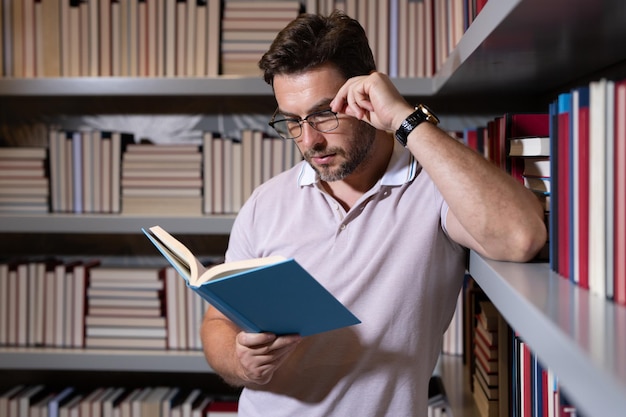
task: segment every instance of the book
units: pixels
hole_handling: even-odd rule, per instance
[[[215,265],[207,269],[184,245],[158,225],[142,231],[185,280],[188,287],[198,294],[244,330],[250,332],[271,332],[277,334],[297,334],[307,336],[361,323],[359,319],[354,315],[292,258],[288,259],[278,256],[237,261]]]
[[[614,253],[615,301],[622,305],[626,305],[626,255],[626,221],[626,78],[615,83],[615,137],[614,135],[615,147],[614,157],[615,177],[615,205],[614,209],[615,219],[614,236],[615,248]]]
[[[510,139],[510,143],[509,156],[550,156],[550,140],[549,136],[544,137],[534,136],[533,137],[513,138]]]
[[[573,104],[573,156],[572,160],[573,166],[573,181],[572,185],[573,213],[573,243],[574,247],[572,259],[575,282],[583,288],[589,289],[588,259],[589,247],[589,194],[590,190],[589,175],[589,86],[587,85],[572,90]]]

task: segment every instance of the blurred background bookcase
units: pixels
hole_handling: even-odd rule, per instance
[[[626,52],[621,46],[626,40],[626,8],[621,0],[489,0],[432,77],[392,79],[403,95],[413,102],[426,102],[454,129],[475,117],[489,117],[506,112],[547,111],[548,104],[561,91],[600,77],[626,78]],[[626,354],[623,350],[626,328],[614,326],[615,316],[623,321],[624,309],[590,295],[535,264],[514,265],[493,263],[472,254],[469,271],[514,328],[525,336],[537,354],[560,374],[562,384],[587,416],[608,416],[626,408]],[[53,78],[0,78],[0,112],[5,120],[27,120],[41,115],[174,114],[271,114],[275,105],[271,89],[258,77],[219,76],[207,78],[75,77]],[[44,215],[0,215],[0,251],[4,257],[46,255],[149,257],[155,253],[140,233],[140,228],[157,224],[184,238],[194,252],[209,256],[222,255],[234,216],[204,216],[192,217],[48,214]],[[21,381],[66,379],[110,381],[113,385],[132,374],[139,384],[158,380],[195,381],[204,385],[212,378],[217,391],[226,389],[210,370],[199,352],[88,351],[0,347],[0,389]],[[551,315],[562,311],[573,296],[586,307],[568,305],[573,314],[592,315],[591,326],[605,329],[593,340],[582,341],[555,328]],[[468,396],[462,393],[448,393],[459,402],[451,407],[454,416],[466,415]],[[450,387],[458,384],[459,362],[444,363],[444,375],[451,375]],[[603,352],[589,349],[587,342]],[[548,286],[548,299],[541,288]]]

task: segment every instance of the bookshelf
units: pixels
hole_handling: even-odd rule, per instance
[[[197,216],[156,216],[77,214],[50,213],[41,215],[19,215],[0,214],[0,233],[53,233],[64,234],[68,233],[77,234],[116,234],[140,232],[142,227],[149,227],[156,224],[160,225],[172,233],[181,234],[194,234],[225,235],[229,234],[235,217],[231,215]]]
[[[165,351],[143,350],[132,351],[126,350],[113,350],[87,349],[83,350],[56,348],[43,349],[39,348],[15,348],[5,347],[0,349],[0,369],[7,370],[35,370],[58,371],[93,371],[122,370],[129,372],[165,372],[188,373],[213,373],[200,351]]]
[[[600,416],[611,415],[626,406],[626,307],[616,304],[579,287],[550,270],[549,265],[542,263],[521,264],[486,260],[472,251],[470,258],[470,273],[507,321],[524,339],[542,362],[549,365],[559,377],[560,383],[586,416]]]
[[[602,76],[626,77],[626,52],[617,46],[626,42],[626,8],[621,0],[490,0],[453,50],[439,72],[433,78],[409,78],[392,80],[404,96],[415,102],[423,100],[441,113],[466,114],[545,109],[556,93],[579,83]],[[546,265],[502,263],[485,260],[472,252],[469,271],[512,326],[522,334],[542,361],[554,369],[566,389],[587,416],[613,415],[626,407],[626,309],[591,295],[551,272]],[[221,76],[213,78],[129,78],[107,77],[90,78],[0,79],[0,112],[6,115],[28,116],[42,111],[97,112],[112,106],[118,111],[167,113],[181,110],[218,112],[258,110],[272,113],[274,104],[271,89],[259,78]],[[121,369],[143,373],[162,372],[210,372],[200,352],[89,351],[77,350],[0,348],[0,371],[115,371]],[[233,216],[161,217],[50,214],[29,216],[0,215],[0,236],[27,242],[43,234],[77,236],[103,234],[114,238],[150,224],[160,224],[173,233],[226,236],[232,226]],[[51,246],[56,243],[53,237],[47,244]]]

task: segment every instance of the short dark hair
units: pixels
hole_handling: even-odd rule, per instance
[[[292,74],[305,71],[323,64],[333,63],[346,79],[360,75],[367,75],[376,69],[374,58],[365,31],[358,21],[351,18],[342,12],[336,10],[328,16],[316,14],[302,14],[291,22],[282,30],[278,34],[268,50],[259,61],[259,66],[263,73],[265,81],[272,86],[274,76],[281,74]]]

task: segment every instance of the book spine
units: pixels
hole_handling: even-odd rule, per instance
[[[194,291],[206,301],[217,309],[229,319],[236,324],[242,329],[247,332],[254,333],[258,333],[262,331],[260,328],[247,318],[232,309],[232,307],[214,295],[207,286],[202,286],[196,287],[188,285],[188,287]]]

